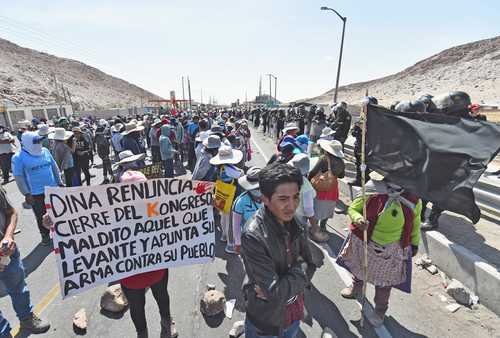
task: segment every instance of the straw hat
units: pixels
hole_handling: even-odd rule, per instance
[[[125,131],[124,131],[120,134],[125,135],[127,135],[133,132],[139,132],[143,130],[144,130],[144,126],[136,124],[135,122],[125,123]]]
[[[162,123],[162,120],[158,118],[155,118],[152,124],[150,124],[154,127]]]
[[[292,122],[293,123],[288,123],[282,131],[285,135],[288,131],[294,130],[298,130],[300,129],[296,124]]]
[[[342,145],[339,141],[335,140],[323,140],[319,139],[317,143],[322,149],[332,155],[340,158],[344,158],[344,154],[342,150]]]
[[[55,129],[50,127],[46,124],[39,124],[38,126],[37,124],[38,134],[41,136],[46,136],[53,132],[54,130]]]
[[[325,127],[322,131],[320,137],[318,138],[324,138],[335,135],[337,133],[329,127]]]
[[[123,128],[123,124],[121,123],[116,123],[118,124],[114,124],[111,129],[112,132],[121,132],[119,131]]]
[[[116,165],[120,165],[122,164],[129,163],[144,159],[145,158],[145,154],[139,154],[135,155],[129,150],[125,150],[121,152],[120,152],[118,156],[120,160],[116,163]]]
[[[204,142],[210,136],[210,132],[208,131],[201,131],[197,136],[195,140],[197,142]]]
[[[82,131],[80,127],[79,126],[75,126],[72,128],[72,132],[75,133],[77,132],[81,133]]]
[[[209,149],[218,149],[221,145],[221,141],[219,136],[215,135],[209,135],[209,137],[203,141],[202,141],[204,146]]]
[[[238,181],[239,185],[244,189],[248,191],[250,190],[254,190],[259,188],[259,174],[261,170],[261,168],[255,167],[250,167],[245,175],[239,178]]]
[[[48,138],[51,139],[56,140],[60,140],[64,141],[70,138],[73,134],[73,132],[69,131],[67,131],[63,128],[55,128],[53,133],[49,134]]]
[[[226,145],[222,145],[219,149],[218,154],[211,159],[210,160],[210,164],[214,165],[229,164],[236,164],[240,162],[243,158],[243,154],[240,150],[232,149],[230,146]]]

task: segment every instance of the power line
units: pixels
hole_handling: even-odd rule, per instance
[[[96,54],[76,44],[70,43],[61,40],[40,30],[36,30],[18,22],[0,15],[0,19],[5,22],[0,21],[0,32],[27,40],[32,43],[35,42],[44,46],[48,46],[60,50],[68,56],[65,57],[77,60],[82,56],[87,59],[87,63],[92,64],[109,73],[113,73],[106,67],[102,66],[97,60],[98,58]],[[41,48],[42,51],[45,48]],[[64,57],[66,56],[62,55],[60,56]]]
[[[70,47],[73,49],[77,49],[84,52],[89,55],[95,55],[93,51],[89,51],[88,48],[81,45],[77,43],[64,40],[63,42],[60,38],[43,31],[39,28],[35,29],[19,21],[0,15],[0,20],[4,20],[6,24],[17,27],[15,28],[20,29],[30,32],[29,33],[50,41],[55,41],[62,45]]]

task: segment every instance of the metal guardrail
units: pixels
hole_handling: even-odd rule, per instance
[[[483,177],[481,177],[473,190],[477,204],[480,208],[482,212],[482,217],[486,218],[495,222],[500,222],[500,185],[490,179]],[[354,158],[354,150],[353,139],[348,139],[345,144],[344,149],[346,155],[352,159]]]

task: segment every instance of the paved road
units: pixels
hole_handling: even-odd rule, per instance
[[[347,220],[344,215],[336,215],[329,225],[331,234],[330,242],[322,248],[314,247],[315,258],[323,264],[314,277],[312,290],[306,292],[306,318],[302,324],[300,337],[320,337],[323,327],[329,326],[341,337],[500,337],[500,319],[482,306],[472,309],[463,308],[454,314],[449,314],[439,296],[445,294],[439,277],[430,275],[424,271],[415,271],[413,282],[413,293],[409,295],[394,291],[385,327],[376,331],[368,325],[362,329],[360,325],[360,311],[358,303],[340,298],[339,293],[348,278],[342,270],[333,264],[334,254],[342,242]],[[171,299],[171,308],[181,337],[212,338],[228,337],[228,332],[234,322],[245,318],[240,289],[244,275],[243,266],[239,257],[226,255],[218,242],[215,261],[209,264],[172,269],[169,288]],[[6,186],[8,195],[17,209],[21,211],[20,224],[22,231],[16,238],[23,255],[28,275],[27,279],[33,302],[39,312],[52,323],[52,329],[43,337],[75,337],[72,328],[72,317],[81,307],[86,309],[89,321],[87,337],[136,337],[128,312],[117,318],[112,318],[100,313],[99,300],[105,286],[99,287],[63,301],[57,293],[57,272],[54,257],[48,250],[37,245],[39,237],[31,210],[22,210],[22,199],[13,182]],[[237,299],[236,308],[232,318],[207,320],[199,313],[199,301],[208,283],[216,284],[217,288],[225,293],[227,299]],[[255,152],[251,164],[263,166],[274,150],[274,143],[259,132],[254,132]],[[150,334],[153,338],[159,331],[159,316],[156,305],[149,292],[146,305]],[[15,327],[17,322],[8,297],[0,286],[0,308]],[[93,185],[101,182],[101,169],[92,169],[97,176],[93,181]],[[373,299],[373,289],[368,288],[368,297]],[[26,333],[20,332],[18,337],[26,337]]]

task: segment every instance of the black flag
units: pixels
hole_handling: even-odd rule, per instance
[[[367,152],[366,163],[368,167],[385,175],[387,179],[403,187],[423,199],[431,201],[439,207],[465,216],[476,224],[480,218],[480,211],[475,202],[473,187],[486,169],[488,164],[500,150],[500,126],[492,123],[436,114],[396,113],[383,107],[369,104],[367,111]]]

